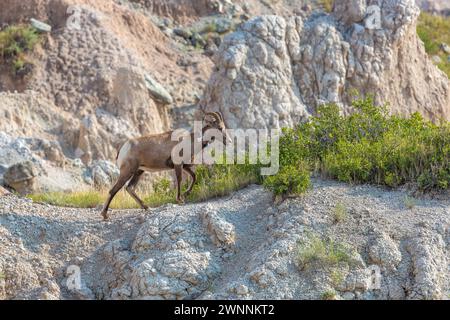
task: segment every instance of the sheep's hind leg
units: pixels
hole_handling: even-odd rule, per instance
[[[177,199],[176,199],[179,204],[184,204],[184,200],[182,195],[181,194],[181,187],[182,179],[183,165],[175,165],[176,182],[177,186]]]
[[[126,183],[132,176],[133,174],[129,171],[121,171],[120,175],[116,183],[113,187],[109,192],[109,195],[107,200],[101,213],[104,219],[104,220],[108,220],[108,210],[111,202],[117,193]]]
[[[135,201],[139,204],[142,209],[147,210],[148,210],[148,206],[146,206],[142,200],[138,197],[135,191],[136,186],[140,180],[144,171],[140,170],[138,170],[133,176],[128,184],[126,188],[126,190]]]
[[[191,167],[184,167],[183,170],[189,174],[191,178],[191,182],[189,186],[187,191],[184,194],[185,197],[189,196],[192,191],[194,186],[196,182],[196,176]]]

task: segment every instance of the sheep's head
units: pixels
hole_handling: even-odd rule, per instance
[[[227,129],[222,114],[219,112],[210,112],[205,114],[204,119],[205,128],[209,130],[210,129],[215,129],[221,132],[223,139],[223,144],[225,145],[230,142],[231,143],[232,141],[227,132]]]

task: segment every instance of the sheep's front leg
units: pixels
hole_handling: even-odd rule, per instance
[[[177,201],[179,204],[183,204],[184,203],[184,199],[181,194],[182,175],[183,169],[183,165],[176,165],[174,169],[175,169],[176,180],[177,188]]]

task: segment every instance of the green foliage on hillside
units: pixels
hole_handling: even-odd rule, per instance
[[[441,58],[441,62],[437,66],[446,73],[450,79],[450,59],[449,61],[450,54],[444,52],[441,48],[441,44],[445,43],[450,46],[450,17],[445,17],[422,12],[419,18],[417,29],[417,33],[425,45],[426,52],[431,56],[437,55]]]
[[[21,25],[17,25],[13,26],[9,26],[0,32],[0,63],[11,64],[13,71],[18,71],[24,67],[27,62],[25,56],[26,53],[32,50],[39,41],[39,35],[36,30],[32,27]]]
[[[437,125],[425,120],[417,112],[409,117],[389,116],[386,107],[375,106],[372,97],[353,101],[355,112],[349,116],[340,115],[338,106],[331,104],[320,107],[317,116],[293,129],[285,129],[280,142],[280,160],[281,168],[280,175],[289,175],[284,169],[303,165],[327,177],[354,184],[365,183],[395,187],[408,183],[415,183],[423,191],[434,189],[448,189],[450,185],[450,123]],[[293,170],[290,175],[297,175]]]

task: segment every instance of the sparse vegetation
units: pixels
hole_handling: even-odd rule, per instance
[[[216,165],[211,167],[199,166],[196,171],[197,177],[197,183],[188,199],[189,201],[194,202],[203,201],[208,199],[227,195],[233,191],[238,190],[250,184],[258,182],[258,178],[256,167],[248,165]],[[102,205],[107,197],[108,190],[100,190],[91,189],[77,192],[58,192],[33,194],[28,197],[37,202],[47,203],[58,206],[84,208],[95,208]],[[153,185],[153,190],[150,188],[140,190],[144,201],[149,207],[157,207],[169,203],[176,203],[176,193],[169,180],[165,179],[161,179]],[[124,191],[120,191],[111,204],[111,208],[116,209],[138,208],[137,203]]]
[[[406,196],[404,200],[404,203],[405,207],[409,209],[410,210],[414,208],[417,204],[416,199],[415,199],[412,197]]]
[[[334,0],[319,0],[318,3],[319,6],[326,12],[331,12],[333,8],[333,4]]]
[[[441,50],[441,44],[445,43],[450,46],[450,17],[434,15],[426,12],[422,12],[419,18],[417,29],[417,32],[419,36],[424,43],[426,51],[430,56],[436,55],[441,58],[441,62],[437,66],[446,73],[450,79],[450,59],[449,61],[450,54]]]
[[[339,243],[332,239],[323,239],[316,235],[309,235],[308,240],[299,244],[297,257],[299,266],[303,270],[316,266],[323,268],[333,267],[342,263],[350,265],[354,262],[353,253],[351,249],[345,244]]]
[[[331,281],[333,286],[336,287],[337,287],[343,283],[345,279],[346,274],[341,270],[337,268],[331,270],[330,275]]]
[[[337,294],[335,290],[330,289],[323,293],[321,297],[322,300],[336,300],[337,298]]]
[[[342,203],[338,203],[334,208],[332,215],[333,215],[333,219],[334,223],[340,223],[345,221],[348,217],[348,211],[346,206]]]
[[[4,272],[0,272],[0,280],[5,280],[6,278],[6,276]]]
[[[0,62],[10,64],[12,67],[12,71],[16,72],[22,69],[28,61],[25,56],[27,52],[31,51],[39,41],[39,35],[33,27],[21,25],[17,25],[13,26],[9,26],[0,32]]]

